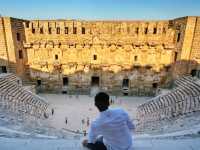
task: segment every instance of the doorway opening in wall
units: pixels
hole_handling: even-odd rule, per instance
[[[68,77],[63,77],[63,83],[62,92],[63,94],[67,94],[67,90],[68,82],[69,82]]]
[[[99,80],[100,80],[98,76],[92,76],[91,82],[91,86],[99,86]]]
[[[7,73],[7,69],[6,66],[1,66],[0,69],[0,73]]]
[[[129,79],[124,79],[123,78],[122,87],[129,87]]]
[[[197,72],[197,71],[198,70],[195,69],[191,70],[191,73],[192,77],[196,76]]]
[[[177,61],[178,53],[179,52],[175,52],[174,57],[174,62],[176,62]]]
[[[63,77],[63,86],[68,86],[68,77]]]
[[[39,78],[37,81],[37,86],[40,87],[42,82],[41,81]]]
[[[158,83],[154,83],[151,85],[153,86],[151,87],[156,89],[158,87]]]
[[[122,84],[122,92],[124,96],[127,96],[129,92],[129,79],[123,79]]]
[[[42,83],[41,79],[37,79],[36,84],[36,91],[40,93],[41,91],[42,93]]]

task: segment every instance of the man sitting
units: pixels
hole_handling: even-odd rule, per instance
[[[132,135],[131,130],[135,129],[134,128],[134,124],[131,121],[127,112],[119,108],[117,109],[110,109],[109,106],[109,95],[103,92],[99,92],[95,97],[95,105],[98,109],[100,112],[99,116],[91,124],[88,135],[88,139],[83,140],[83,146],[88,148],[92,150],[130,150],[132,146]]]

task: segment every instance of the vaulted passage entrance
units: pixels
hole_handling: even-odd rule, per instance
[[[124,79],[123,78],[122,87],[129,87],[129,79]]]
[[[7,69],[6,66],[0,66],[0,73],[7,73]]]
[[[68,77],[63,77],[63,86],[68,86]]]
[[[194,69],[194,70],[191,71],[191,74],[193,77],[196,76],[197,72],[198,71]]]
[[[99,77],[97,76],[92,76],[91,82],[91,86],[99,86]]]

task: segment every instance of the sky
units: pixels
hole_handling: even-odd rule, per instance
[[[9,16],[18,18],[29,19],[72,19],[95,20],[154,20],[171,19],[179,17],[188,16],[200,16],[200,0],[0,0],[0,14],[3,16]]]

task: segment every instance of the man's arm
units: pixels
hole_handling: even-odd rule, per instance
[[[96,141],[97,135],[98,137],[98,131],[97,133],[98,129],[95,127],[94,123],[92,123],[89,129],[88,135],[88,139],[83,140],[82,144],[83,146],[88,148],[89,149],[94,150],[95,148],[94,149],[94,144]]]
[[[89,130],[88,135],[88,143],[95,143],[96,139],[98,135],[98,130],[94,123],[92,123]]]
[[[127,121],[127,125],[130,130],[134,130],[135,128],[135,126],[133,122],[130,118],[127,112],[126,111]]]

